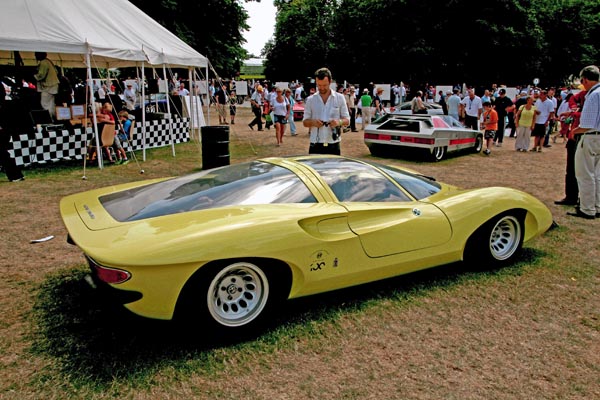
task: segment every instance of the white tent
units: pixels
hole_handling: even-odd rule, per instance
[[[15,51],[18,51],[24,65],[36,65],[34,53],[39,51],[48,53],[48,57],[59,67],[86,67],[88,71],[88,82],[91,87],[91,68],[110,68],[130,66],[142,66],[142,75],[144,66],[162,66],[164,75],[165,67],[187,67],[191,74],[191,68],[209,68],[207,59],[173,34],[126,0],[2,0],[2,10],[0,14],[0,64],[15,65]],[[142,123],[146,122],[144,114]],[[98,134],[96,140],[98,146]]]
[[[37,51],[47,52],[49,56],[57,65],[65,67],[86,67],[86,54],[90,55],[96,63],[102,67],[134,66],[143,63],[154,65],[168,64],[173,67],[207,67],[207,59],[129,2],[125,0],[2,0],[2,10],[0,14],[0,64],[14,64],[13,51],[19,51],[26,65],[37,65],[33,53]]]

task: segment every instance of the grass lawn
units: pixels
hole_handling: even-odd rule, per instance
[[[514,152],[514,138],[505,138],[504,147],[494,148],[490,156],[465,154],[434,163],[399,158],[380,161],[411,168],[458,187],[507,186],[528,191],[549,206],[559,227],[528,244],[518,262],[503,269],[480,272],[467,270],[459,263],[333,293],[289,301],[282,307],[283,311],[259,337],[218,339],[181,330],[175,324],[139,318],[107,303],[82,280],[88,269],[78,248],[67,244],[58,208],[59,200],[67,194],[135,180],[183,174],[201,169],[201,145],[194,141],[176,146],[176,158],[169,148],[148,150],[146,161],[101,169],[89,166],[84,173],[82,162],[25,168],[26,181],[14,183],[0,180],[0,272],[0,399],[467,399],[600,399],[600,223],[566,216],[567,208],[554,205],[552,201],[564,197],[565,148],[559,143],[541,153]],[[308,148],[307,130],[299,125],[297,137],[285,136],[283,145],[277,148],[274,131],[256,132],[247,127],[251,113],[242,107],[230,136],[231,163],[267,156],[305,154]],[[360,133],[346,133],[343,140],[342,155],[372,160]],[[54,240],[31,245],[30,240],[54,234]]]

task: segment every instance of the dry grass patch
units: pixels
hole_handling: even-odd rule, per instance
[[[600,399],[600,291],[598,222],[566,217],[566,209],[552,203],[563,196],[565,148],[558,144],[541,154],[517,153],[511,147],[514,139],[506,138],[504,147],[495,149],[490,157],[469,154],[434,163],[403,159],[381,160],[408,167],[460,187],[507,186],[531,192],[550,207],[560,227],[535,240],[525,250],[520,262],[503,269],[483,272],[465,271],[460,263],[330,294],[291,301],[284,305],[282,313],[260,337],[222,341],[187,335],[172,324],[140,319],[106,303],[81,281],[86,269],[80,251],[64,242],[66,232],[59,217],[58,202],[66,194],[134,180],[182,174],[201,168],[200,146],[195,142],[176,146],[177,156],[173,159],[170,148],[148,151],[147,162],[86,170],[87,181],[82,180],[82,165],[63,165],[25,170],[27,181],[16,183],[0,182],[0,268],[3,278],[0,282],[0,399],[187,399],[191,398],[316,399],[524,399]],[[235,163],[264,156],[306,154],[309,140],[302,126],[298,137],[285,137],[283,147],[277,147],[273,131],[257,132],[248,130],[249,111],[241,108],[236,125],[231,126],[231,160]],[[347,133],[344,138],[342,154],[372,160],[360,133]],[[29,240],[55,234],[55,240],[33,245]]]

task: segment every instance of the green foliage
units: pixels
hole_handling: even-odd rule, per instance
[[[361,83],[372,81],[438,82],[451,83],[466,82],[482,85],[492,83],[518,84],[527,83],[535,76],[548,85],[558,83],[587,64],[598,62],[598,49],[592,44],[599,31],[600,3],[594,0],[502,0],[486,3],[470,0],[452,0],[445,2],[414,0],[275,0],[278,11],[274,39],[266,51],[266,75],[273,80],[305,79],[318,67],[327,66],[331,68],[335,79]]]
[[[200,2],[187,2],[176,0],[131,0],[135,5],[209,59],[216,71],[223,77],[233,76],[239,71],[242,61],[246,58],[247,54],[242,45],[245,41],[241,32],[248,29],[247,21],[248,16],[240,0],[207,0]]]

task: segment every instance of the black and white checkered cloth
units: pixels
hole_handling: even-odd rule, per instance
[[[18,166],[26,166],[36,163],[43,163],[75,159],[82,160],[86,153],[85,149],[89,145],[96,145],[92,128],[87,128],[84,134],[81,129],[41,132],[29,135],[21,134],[16,141],[14,137],[9,145],[9,152]],[[168,120],[152,121],[146,121],[146,149],[162,147],[171,145],[171,136]],[[176,144],[189,141],[189,118],[177,118],[172,120],[173,134],[173,140]],[[135,132],[130,143],[134,150],[143,150],[143,135],[141,126],[136,126]],[[126,149],[128,144],[124,143]]]

